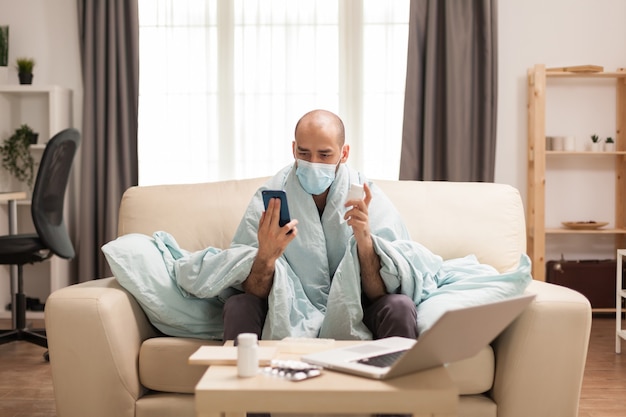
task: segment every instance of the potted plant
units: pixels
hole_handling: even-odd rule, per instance
[[[604,151],[608,152],[612,152],[615,151],[615,143],[612,137],[607,137],[604,144]]]
[[[27,58],[23,57],[21,58],[17,58],[16,62],[17,66],[19,80],[20,84],[32,84],[33,74],[33,68],[36,62],[31,58]]]
[[[591,151],[600,151],[601,149],[602,144],[598,135],[596,134],[594,134],[590,136],[592,141],[591,146]]]
[[[34,169],[35,163],[29,149],[34,137],[36,142],[36,135],[28,125],[24,124],[18,129],[16,129],[14,134],[4,141],[3,146],[0,146],[0,155],[2,158],[2,166],[19,181],[24,182],[31,188],[33,184],[34,176]]]

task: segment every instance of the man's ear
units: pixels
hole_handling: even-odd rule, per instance
[[[342,151],[342,156],[340,161],[341,163],[345,163],[347,160],[349,155],[350,147],[350,146],[346,144],[346,145],[343,146]]]
[[[294,141],[296,140],[292,141],[292,152],[294,159],[297,159],[296,154],[296,141]]]

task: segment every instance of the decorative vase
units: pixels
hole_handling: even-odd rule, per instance
[[[27,85],[32,84],[33,76],[33,74],[31,73],[18,73],[18,76],[20,84],[25,85]]]

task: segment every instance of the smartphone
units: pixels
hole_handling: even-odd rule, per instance
[[[265,210],[267,210],[269,203],[272,198],[279,198],[281,203],[280,206],[280,215],[279,224],[281,227],[290,222],[290,216],[288,206],[287,199],[285,191],[281,190],[263,190],[262,194]]]

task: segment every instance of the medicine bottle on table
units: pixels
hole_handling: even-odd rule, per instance
[[[258,354],[257,335],[253,333],[240,333],[237,338],[238,345],[237,348],[237,369],[239,377],[251,377],[256,375],[258,371]]]

